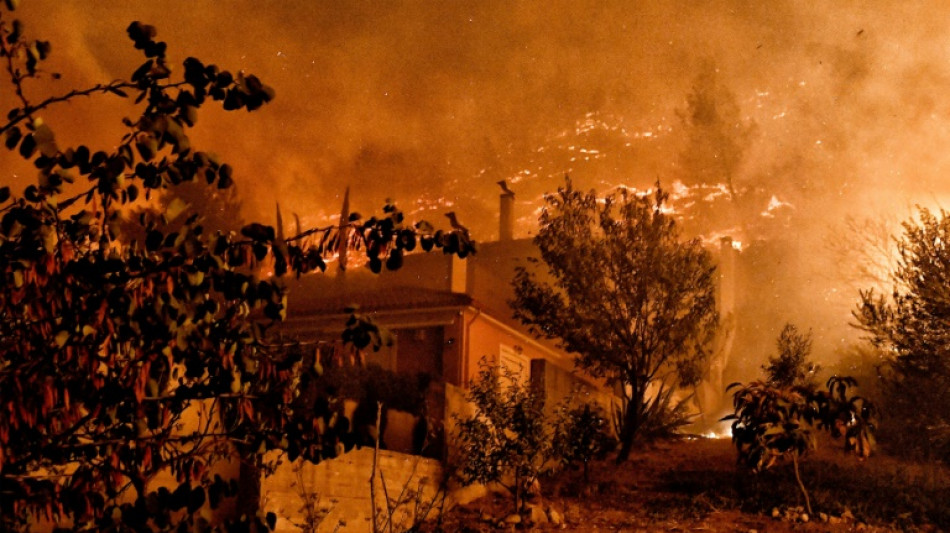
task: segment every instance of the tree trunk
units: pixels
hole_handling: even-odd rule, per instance
[[[797,453],[793,453],[792,456],[795,477],[799,487],[803,495],[805,500],[805,504],[807,512],[810,519],[813,514],[808,493],[800,477],[798,455]]]
[[[520,514],[521,508],[521,482],[520,477],[516,470],[514,477],[514,495],[515,505],[514,514]]]
[[[259,459],[256,454],[251,453],[242,446],[238,445],[239,459],[239,485],[237,497],[237,507],[238,513],[246,515],[250,518],[256,516],[260,508],[261,492],[261,471],[258,464]]]
[[[617,464],[623,463],[628,459],[640,425],[639,414],[639,408],[642,403],[642,399],[636,398],[631,398],[627,405],[622,422],[620,436],[621,446],[616,459]]]

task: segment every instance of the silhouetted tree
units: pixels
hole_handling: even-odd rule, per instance
[[[862,397],[848,394],[848,390],[858,384],[853,378],[833,376],[826,383],[827,391],[822,391],[811,385],[780,386],[755,380],[749,384],[733,383],[726,390],[735,389],[733,396],[734,413],[723,418],[722,421],[731,421],[732,439],[738,453],[739,462],[755,472],[767,470],[786,458],[792,461],[796,482],[803,495],[809,516],[813,513],[808,492],[801,478],[799,463],[818,445],[817,432],[826,431],[834,440],[843,437],[844,451],[866,459],[872,451],[877,412],[873,404]]]
[[[201,225],[206,233],[238,231],[245,225],[241,213],[241,205],[236,184],[224,189],[209,186],[201,181],[187,181],[177,184],[167,184],[165,188],[157,192],[158,198],[148,205],[138,206],[123,214],[116,225],[117,237],[125,243],[129,243],[133,241],[144,242],[145,236],[143,220],[156,218],[167,212],[180,210],[181,214],[175,220],[167,221],[166,230],[171,231],[178,231],[190,217],[196,216],[195,222]]]
[[[562,465],[573,468],[581,465],[585,484],[589,482],[589,467],[592,460],[603,459],[616,445],[616,441],[611,434],[607,415],[602,408],[589,402],[575,403],[570,396],[558,406],[553,417],[552,454]]]
[[[687,183],[715,185],[725,184],[732,202],[738,201],[739,193],[735,183],[748,146],[756,127],[742,118],[736,96],[720,82],[718,68],[710,61],[704,61],[694,79],[692,88],[686,99],[686,107],[678,112],[685,138],[685,144],[679,156],[679,165],[682,169],[682,177]]]
[[[535,243],[541,252],[541,269],[519,268],[514,281],[515,297],[511,302],[515,315],[537,335],[557,340],[563,348],[575,354],[575,364],[619,387],[622,398],[619,462],[625,460],[643,425],[660,411],[660,401],[671,387],[692,385],[700,379],[706,362],[708,346],[717,329],[718,315],[715,304],[714,267],[711,257],[698,240],[680,241],[674,219],[663,212],[667,194],[658,187],[654,194],[640,195],[627,190],[602,198],[575,190],[568,178],[566,185],[547,197]]]
[[[894,286],[891,295],[880,295],[872,289],[860,293],[861,303],[854,313],[858,326],[869,334],[869,340],[885,355],[884,390],[889,419],[897,423],[888,433],[904,452],[915,452],[934,458],[950,459],[950,369],[950,248],[950,213],[941,210],[938,215],[920,207],[917,219],[903,222],[903,234],[897,244],[899,259],[891,275]]]
[[[802,386],[808,383],[811,376],[818,371],[818,365],[808,361],[812,345],[811,332],[802,333],[792,324],[785,324],[776,342],[777,355],[769,357],[768,364],[763,367],[767,374],[769,384],[779,387]]]
[[[470,383],[466,399],[474,405],[474,416],[457,419],[458,450],[460,457],[460,475],[463,482],[498,483],[504,484],[514,497],[514,513],[520,512],[525,495],[538,478],[551,455],[551,436],[544,418],[544,394],[529,383],[523,383],[514,372],[505,366],[492,365],[483,360],[478,378]]]
[[[325,269],[324,256],[334,250],[340,226],[312,229],[284,240],[272,227],[253,222],[236,232],[210,231],[172,204],[165,213],[145,215],[142,241],[129,245],[115,238],[120,210],[134,205],[148,191],[194,181],[223,190],[232,185],[232,167],[192,147],[187,133],[202,106],[218,101],[227,110],[256,110],[273,98],[273,91],[253,75],[234,74],[190,57],[183,62],[182,79],[174,81],[155,28],[135,21],[127,33],[146,61],[128,78],[34,101],[26,81],[46,74],[40,66],[51,50],[48,42],[27,40],[21,23],[10,15],[18,2],[7,0],[0,8],[0,53],[16,102],[0,126],[4,146],[37,168],[38,179],[20,194],[0,186],[0,480],[0,531],[26,530],[43,518],[62,528],[108,531],[155,531],[204,529],[200,509],[208,502],[213,508],[237,491],[237,484],[214,474],[216,464],[233,456],[235,443],[259,453],[280,448],[295,456],[320,447],[323,431],[315,420],[302,420],[294,413],[295,369],[302,361],[291,352],[267,343],[266,329],[285,315],[285,294],[279,276]],[[135,115],[122,121],[128,130],[111,151],[92,152],[87,146],[59,147],[45,115],[61,102],[100,94],[135,100]],[[469,253],[472,243],[457,232],[432,234],[404,226],[400,211],[390,204],[384,216],[361,222],[357,215],[344,222],[351,240],[387,266],[399,266],[388,259],[422,241],[452,253]],[[235,528],[246,531],[274,527],[275,515],[243,517]],[[356,319],[349,338],[370,345],[375,335]],[[263,261],[271,263],[278,278],[261,280],[254,273]],[[163,472],[170,474],[166,487],[152,482]]]

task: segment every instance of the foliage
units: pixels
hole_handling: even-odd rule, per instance
[[[818,371],[818,365],[808,361],[812,345],[811,332],[801,334],[794,324],[786,324],[777,339],[777,355],[769,358],[768,364],[763,367],[767,374],[769,384],[779,388],[806,385],[813,374]]]
[[[869,456],[874,442],[873,436],[876,420],[876,410],[870,402],[859,396],[848,397],[847,390],[857,383],[851,378],[834,376],[828,380],[826,392],[807,385],[780,387],[759,380],[746,385],[734,382],[727,390],[736,389],[733,395],[734,414],[723,417],[724,421],[732,420],[732,440],[738,452],[738,460],[756,472],[767,470],[785,457],[792,460],[797,481],[804,496],[809,514],[812,513],[808,494],[801,480],[798,462],[817,446],[817,431],[826,431],[835,439],[844,436],[844,450],[864,458]]]
[[[422,524],[432,515],[441,517],[446,502],[447,492],[443,478],[435,490],[426,490],[430,482],[427,476],[416,477],[415,472],[422,457],[416,457],[407,478],[397,492],[390,493],[384,473],[381,468],[376,467],[380,477],[380,486],[383,493],[382,498],[385,508],[378,506],[374,510],[373,532],[407,532],[418,531]]]
[[[202,509],[233,495],[238,487],[214,474],[217,463],[234,455],[235,446],[253,456],[277,447],[303,453],[321,438],[321,424],[299,418],[294,375],[303,360],[267,342],[267,327],[285,316],[284,291],[279,276],[325,269],[325,258],[340,249],[339,242],[364,250],[371,259],[397,269],[403,253],[420,243],[427,249],[440,246],[447,253],[468,254],[473,248],[464,231],[434,232],[429,225],[404,226],[401,211],[389,204],[383,217],[364,221],[355,214],[338,226],[310,229],[286,239],[271,226],[252,222],[238,232],[206,231],[195,215],[179,220],[184,202],[172,202],[164,214],[144,214],[141,242],[125,242],[117,237],[120,210],[133,208],[152,192],[198,181],[222,190],[233,185],[233,167],[192,146],[188,136],[199,108],[217,101],[226,110],[256,110],[275,97],[272,89],[252,75],[234,74],[190,57],[184,61],[181,80],[173,80],[164,42],[156,41],[156,28],[134,21],[127,33],[146,60],[127,78],[33,102],[25,82],[47,76],[41,65],[51,50],[47,42],[26,40],[22,24],[9,15],[18,2],[7,1],[0,11],[0,55],[17,99],[0,131],[7,149],[35,166],[39,177],[20,194],[0,188],[0,405],[0,530],[30,529],[38,519],[106,531],[145,531],[206,526]],[[86,145],[60,147],[43,113],[74,98],[100,95],[134,100],[136,115],[122,120],[127,132],[111,151],[92,152]],[[273,527],[274,514],[240,517],[232,525],[240,529]],[[266,261],[278,277],[262,280],[255,274]],[[166,487],[154,482],[160,473],[172,474]],[[351,339],[372,341],[371,334],[351,332]]]
[[[543,393],[527,383],[522,383],[514,372],[503,365],[499,368],[483,359],[478,379],[471,382],[467,398],[475,407],[474,415],[466,418],[457,418],[460,476],[463,483],[482,483],[497,482],[507,487],[514,496],[515,512],[521,511],[523,497],[542,472],[551,454],[551,438],[545,423]]]
[[[947,246],[950,238],[950,215],[941,209],[939,216],[921,207],[918,219],[903,222],[904,231],[897,244],[899,260],[891,275],[894,286],[891,296],[880,295],[872,289],[860,293],[861,303],[854,312],[856,326],[867,332],[870,342],[887,357],[884,372],[884,393],[891,419],[898,421],[896,430],[901,452],[950,461],[950,442],[946,428],[950,426],[950,403],[943,400],[950,397],[950,296],[950,250]]]
[[[564,466],[576,468],[578,463],[582,466],[585,484],[589,479],[589,466],[592,461],[603,459],[615,447],[616,443],[610,429],[606,415],[600,407],[587,402],[576,404],[569,397],[557,407],[553,420],[552,453]]]
[[[680,242],[674,219],[663,212],[667,194],[658,187],[652,195],[639,195],[624,189],[605,198],[575,190],[569,180],[556,194],[548,195],[534,242],[540,250],[544,273],[519,267],[514,281],[515,297],[511,303],[517,317],[537,335],[557,340],[564,349],[574,353],[577,365],[617,386],[623,395],[619,461],[625,460],[642,427],[658,414],[658,404],[650,396],[674,387],[693,385],[703,374],[710,344],[719,322],[715,304],[714,266],[711,257],[698,240]]]
[[[351,419],[344,423],[349,430],[339,436],[346,451],[355,446],[372,446],[376,438],[382,439],[385,448],[386,413],[390,409],[396,409],[422,418],[428,414],[426,408],[426,394],[432,378],[426,374],[408,375],[385,369],[376,364],[360,365],[334,365],[324,363],[325,373],[316,383],[327,397],[341,399],[350,399],[358,402]],[[377,429],[375,424],[377,403],[383,403],[383,426]],[[419,453],[431,451],[421,449],[429,435],[422,434],[416,450]],[[421,425],[424,429],[428,428],[428,420]],[[342,412],[337,412],[337,417],[343,417]]]
[[[682,168],[682,177],[690,183],[701,184],[725,183],[732,202],[737,201],[738,191],[735,183],[756,126],[743,120],[736,96],[717,79],[718,69],[711,61],[703,61],[701,65],[686,100],[686,108],[677,111],[685,137],[685,145],[680,153],[679,164]]]
[[[298,511],[302,516],[302,521],[292,523],[303,533],[317,533],[321,525],[332,510],[333,506],[336,502],[324,503],[319,493],[308,486],[303,474],[302,464],[298,462],[293,465],[296,480],[291,484],[302,503]]]
[[[238,232],[245,225],[240,216],[241,204],[236,183],[225,189],[210,187],[200,181],[184,181],[174,186],[155,192],[159,194],[157,201],[148,205],[136,206],[128,213],[122,215],[115,227],[118,239],[124,242],[145,242],[145,217],[155,218],[170,210],[181,210],[181,214],[174,220],[169,221],[164,229],[170,232],[179,231],[189,217],[196,216],[195,222],[203,226],[205,232],[212,233],[219,231],[223,233]]]
[[[378,365],[370,363],[366,365],[350,365],[328,366],[323,377],[324,384],[333,391],[343,397],[359,401],[367,400],[375,405],[377,400],[382,402],[388,408],[400,410],[415,415],[422,415],[426,391],[432,379],[427,374],[407,375],[385,369]]]
[[[652,405],[650,409],[655,415],[646,420],[639,430],[639,438],[647,442],[663,439],[673,438],[681,434],[682,430],[695,422],[696,414],[691,403],[694,398],[693,394],[682,396],[677,395],[675,388],[660,390],[652,399]],[[616,408],[614,420],[622,420],[622,412]],[[619,424],[615,423],[615,427],[619,428]]]

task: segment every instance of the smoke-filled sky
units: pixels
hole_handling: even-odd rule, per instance
[[[201,0],[24,0],[18,12],[31,36],[51,40],[54,53],[46,68],[64,74],[48,91],[54,93],[128,76],[142,61],[124,32],[133,19],[155,25],[175,65],[190,55],[226,68],[255,74],[278,92],[275,102],[252,114],[202,110],[193,144],[217,153],[234,165],[245,217],[272,220],[275,202],[307,223],[339,211],[343,188],[351,185],[354,208],[370,212],[390,196],[405,210],[434,219],[452,208],[481,241],[496,236],[497,179],[508,179],[518,196],[519,235],[529,233],[541,194],[562,184],[565,171],[582,187],[649,186],[658,180],[671,189],[675,179],[690,187],[688,125],[682,118],[697,87],[716,97],[742,138],[718,156],[734,157],[733,182],[745,201],[744,211],[762,219],[737,228],[700,209],[697,217],[714,217],[719,232],[741,232],[740,239],[780,238],[796,245],[796,263],[783,266],[805,272],[821,252],[826,231],[849,215],[906,217],[915,202],[932,206],[948,199],[950,160],[950,7],[941,2],[794,1],[790,2],[582,2],[437,2]],[[122,132],[117,119],[128,110],[101,99],[61,106],[46,116],[64,144],[96,139],[104,148],[115,144]],[[802,273],[800,284],[812,283],[811,274]],[[712,228],[698,219],[695,228]]]

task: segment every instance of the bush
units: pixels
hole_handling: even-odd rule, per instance
[[[802,335],[794,324],[786,324],[777,340],[777,355],[769,358],[768,364],[762,367],[767,373],[769,383],[779,387],[787,387],[797,385],[806,385],[819,368],[818,364],[808,361],[812,345],[811,332]]]
[[[950,213],[942,210],[937,214],[921,207],[917,219],[903,222],[903,235],[897,240],[898,260],[891,274],[894,290],[889,294],[881,294],[872,289],[860,292],[861,302],[854,312],[857,327],[868,333],[868,340],[886,356],[884,368],[884,394],[891,416],[889,422],[902,454],[950,461],[950,440],[947,429],[950,425],[950,403],[944,400],[950,396],[950,330],[947,326],[947,319],[950,314],[950,248],[946,244],[950,238]]]
[[[591,461],[602,459],[616,446],[616,440],[611,433],[606,415],[601,407],[585,402],[578,406],[569,397],[558,406],[553,423],[552,452],[564,467],[576,468],[579,462],[582,466],[585,485],[589,480],[589,465]]]
[[[467,398],[475,407],[474,417],[457,418],[460,465],[459,477],[463,483],[483,483],[496,482],[506,487],[514,495],[515,513],[521,510],[524,496],[539,477],[552,455],[551,437],[544,419],[544,394],[529,384],[520,382],[517,375],[505,367],[500,368],[483,360],[478,379],[471,382]]]
[[[734,413],[721,420],[732,420],[733,442],[737,449],[739,461],[756,472],[766,471],[782,459],[791,459],[794,467],[795,478],[804,497],[808,513],[812,514],[809,495],[801,479],[798,462],[817,447],[816,431],[826,431],[835,439],[844,436],[844,449],[861,457],[869,457],[874,441],[873,437],[876,415],[873,404],[858,396],[847,397],[847,389],[857,384],[853,378],[834,376],[827,381],[827,391],[819,391],[810,386],[778,387],[758,380],[745,386],[735,382],[726,389],[736,389],[733,395]]]

